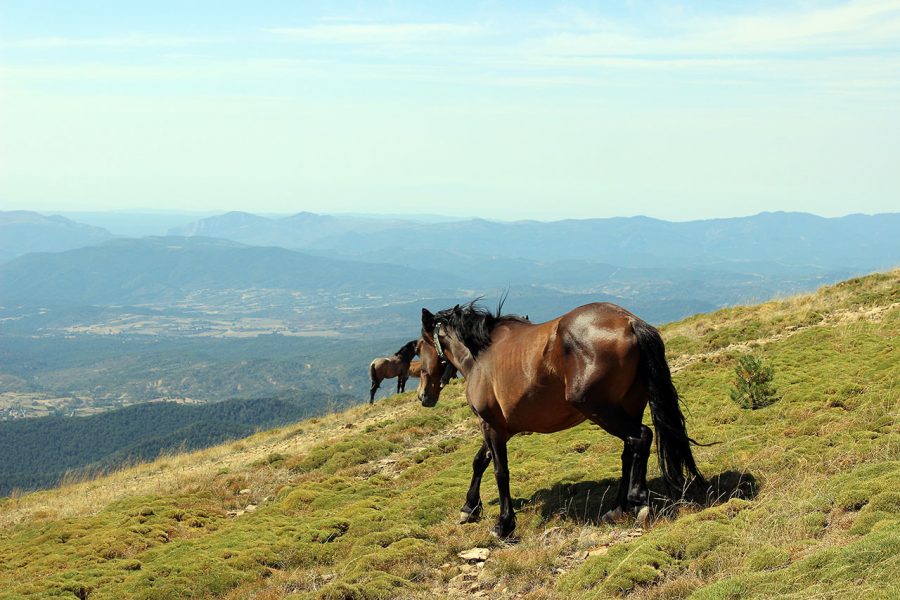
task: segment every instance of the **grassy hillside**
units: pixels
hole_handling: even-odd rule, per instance
[[[619,478],[620,442],[587,424],[559,434],[522,436],[510,442],[512,491],[518,511],[520,543],[503,545],[488,534],[498,510],[492,477],[482,485],[487,518],[477,524],[455,525],[479,442],[475,419],[465,405],[461,384],[450,385],[435,409],[421,408],[411,393],[323,418],[310,420],[196,453],[173,456],[88,482],[0,501],[0,598],[380,598],[385,597],[604,598],[628,593],[634,598],[896,598],[896,574],[900,568],[900,440],[896,342],[900,333],[900,271],[843,282],[812,295],[695,317],[664,328],[677,385],[688,406],[688,427],[694,438],[723,443],[696,451],[698,463],[715,487],[703,504],[668,505],[658,496],[656,517],[648,528],[597,524],[597,517],[610,506]],[[758,411],[741,410],[727,398],[735,359],[751,350],[773,365],[781,401]],[[491,550],[486,562],[470,565],[456,554],[477,546]],[[662,491],[655,460],[651,458],[651,488]]]

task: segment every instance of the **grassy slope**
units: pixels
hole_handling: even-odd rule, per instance
[[[897,418],[900,365],[894,350],[900,329],[900,270],[827,287],[814,295],[698,316],[664,328],[679,389],[689,406],[688,424],[693,437],[724,443],[697,451],[699,465],[716,485],[715,498],[705,506],[666,507],[647,530],[596,524],[618,485],[620,443],[587,424],[552,436],[523,436],[510,443],[512,491],[519,509],[519,545],[501,545],[487,533],[497,513],[495,488],[489,476],[482,487],[488,518],[474,525],[455,525],[478,442],[476,425],[457,383],[446,390],[437,408],[422,409],[410,393],[196,453],[166,458],[103,478],[0,502],[0,597],[180,598],[331,598],[464,595],[480,590],[492,597],[609,597],[628,591],[638,598],[891,597],[900,554],[900,437]],[[727,399],[735,356],[753,347],[774,366],[782,401],[760,411],[741,411]],[[464,566],[455,553],[475,546],[493,549],[482,569]],[[655,460],[651,458],[651,487],[661,492]]]

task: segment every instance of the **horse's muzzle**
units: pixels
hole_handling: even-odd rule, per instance
[[[423,407],[434,407],[437,402],[437,398],[428,396],[423,394],[419,394],[418,398],[420,401]]]

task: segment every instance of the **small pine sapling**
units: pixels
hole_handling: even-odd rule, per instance
[[[755,410],[770,405],[780,399],[772,383],[774,373],[772,367],[765,364],[759,359],[749,354],[740,357],[735,368],[735,377],[730,394],[731,399],[742,408]]]

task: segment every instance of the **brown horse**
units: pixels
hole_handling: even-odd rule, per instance
[[[417,360],[412,360],[409,365],[408,374],[409,377],[419,378],[421,371],[421,361]]]
[[[375,393],[384,379],[397,377],[397,393],[404,391],[408,376],[410,363],[417,352],[417,346],[420,340],[412,340],[407,343],[391,356],[374,359],[370,364],[369,371],[371,383],[370,394],[370,405],[374,402]]]
[[[689,437],[665,356],[663,343],[658,330],[619,306],[606,303],[587,304],[545,323],[533,324],[520,317],[492,313],[471,304],[434,313],[422,309],[421,375],[417,394],[423,406],[434,406],[440,396],[441,359],[458,368],[465,378],[467,402],[480,418],[484,441],[473,462],[473,476],[460,517],[460,523],[475,521],[481,514],[480,485],[483,472],[493,458],[500,501],[500,517],[492,532],[503,539],[511,535],[516,525],[509,488],[507,441],[520,432],[553,433],[590,420],[623,441],[622,476],[615,509],[603,516],[612,520],[632,511],[642,523],[649,516],[649,493],[645,476],[654,432],[641,421],[648,402],[656,435],[660,469],[671,490],[684,493],[684,471],[702,481],[689,446],[697,443]]]

